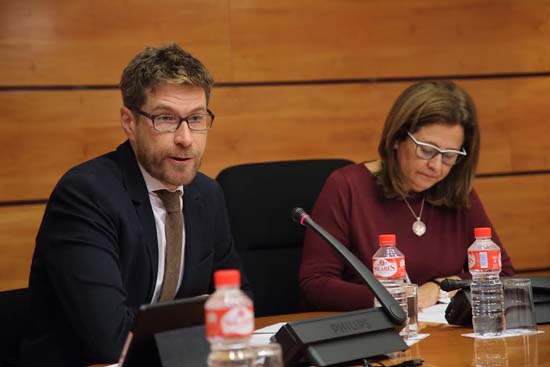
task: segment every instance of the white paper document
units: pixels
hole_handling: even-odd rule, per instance
[[[427,322],[446,324],[449,324],[445,318],[445,311],[448,305],[449,304],[441,303],[423,309],[418,315],[418,321]]]
[[[255,330],[254,333],[255,334],[275,334],[282,326],[286,324],[286,322],[279,322],[281,323],[276,323],[260,329]]]
[[[417,337],[413,338],[407,338],[405,341],[408,346],[411,346],[428,337],[431,334],[426,333],[419,334],[421,333],[419,333]]]

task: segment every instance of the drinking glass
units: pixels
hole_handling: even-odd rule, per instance
[[[407,323],[405,337],[408,339],[413,339],[418,337],[418,284],[406,283],[404,286],[406,294],[407,300]]]
[[[522,278],[510,278],[503,280],[504,294],[505,326],[505,333],[512,333],[519,334],[532,333],[537,330],[531,283],[530,279]]]

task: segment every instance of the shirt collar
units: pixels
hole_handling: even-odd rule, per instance
[[[146,184],[147,189],[149,193],[153,193],[154,191],[163,189],[171,191],[179,191],[183,193],[183,185],[178,186],[175,190],[170,190],[163,185],[159,180],[150,175],[146,169],[138,162],[138,165],[143,177]]]

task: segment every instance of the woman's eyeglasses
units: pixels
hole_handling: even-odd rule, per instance
[[[407,132],[408,135],[416,145],[416,156],[421,159],[426,160],[430,160],[439,154],[443,155],[442,156],[442,162],[447,165],[451,166],[457,163],[460,159],[462,157],[467,155],[467,153],[463,147],[459,150],[449,149],[441,149],[438,147],[431,144],[419,141],[409,132]]]

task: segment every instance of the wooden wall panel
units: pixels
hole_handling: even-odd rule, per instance
[[[550,175],[531,175],[529,176],[478,179],[475,184],[487,211],[504,245],[510,254],[517,270],[542,269],[550,269],[550,228],[547,224],[547,220],[550,216],[550,206],[548,202],[550,195]],[[0,277],[0,290],[26,287],[36,234],[44,211],[44,205],[33,205],[31,206],[18,206],[0,207]]]
[[[56,182],[66,170],[87,159],[111,150],[116,142],[122,141],[124,136],[118,122],[118,115],[120,96],[114,91],[75,92],[22,92],[0,93],[0,108],[3,112],[0,122],[0,144],[3,154],[0,154],[0,165],[3,169],[0,175],[0,201],[47,198]]]
[[[272,2],[243,0],[231,1],[232,47],[234,58],[234,77],[238,80],[288,80],[443,75],[511,72],[548,71],[550,64],[550,50],[548,46],[550,1],[407,1],[343,1],[287,0]]]
[[[343,157],[358,161],[376,158],[378,141],[385,118],[395,99],[411,83],[382,83],[378,84],[353,84],[236,88],[221,88],[214,94],[213,107],[220,118],[211,134],[205,166],[219,160],[221,164],[214,168],[215,173],[221,167],[254,160],[268,160],[337,157]],[[523,78],[462,81],[458,83],[471,93],[477,105],[482,137],[482,148],[479,173],[487,173],[550,169],[550,155],[540,153],[550,150],[550,142],[545,137],[547,126],[546,105],[550,97],[550,78]]]
[[[550,227],[547,222],[550,217],[550,175],[531,175],[512,177],[486,178],[476,180],[475,186],[493,223],[503,243],[512,258],[516,270],[539,269],[550,269]]]
[[[35,241],[36,234],[40,224],[44,210],[44,205],[0,207],[0,255],[0,291],[10,289],[26,287],[28,284],[28,279]]]
[[[146,45],[154,45],[176,41],[200,58],[210,68],[217,80],[227,82],[358,78],[550,71],[550,49],[547,41],[550,37],[550,0],[533,1],[429,0],[417,1],[293,0],[271,1],[253,0],[176,0],[117,2],[106,0],[21,0],[0,1],[0,85],[117,84],[123,66]]]
[[[550,166],[550,154],[544,154],[550,147],[550,142],[546,136],[548,132],[548,114],[545,110],[550,98],[550,77],[540,78],[492,79],[463,81],[459,82],[472,96],[477,106],[482,136],[482,150],[480,163],[478,171],[482,173],[491,172],[507,172],[537,170],[548,170]]]
[[[231,63],[227,0],[166,0],[156,1],[138,0],[129,2],[104,0],[21,0],[21,1],[0,1],[0,64],[0,85],[59,85],[118,84],[122,70],[131,58],[146,46],[164,44],[175,41],[200,58],[218,79],[231,79]]]
[[[384,83],[380,84],[349,84],[261,87],[215,88],[212,99],[212,108],[217,116],[209,141],[202,170],[213,177],[226,166],[247,162],[311,158],[342,157],[358,161],[375,159],[379,137],[385,117],[396,97],[410,83]],[[113,149],[125,138],[118,121],[120,102],[119,91],[101,91],[39,92],[0,92],[0,145],[5,153],[0,155],[0,201],[46,198],[63,172],[80,162]],[[550,98],[550,78],[520,78],[460,82],[472,94],[478,105],[482,132],[482,152],[479,172],[486,173],[550,169],[550,144],[547,136],[547,102]]]

